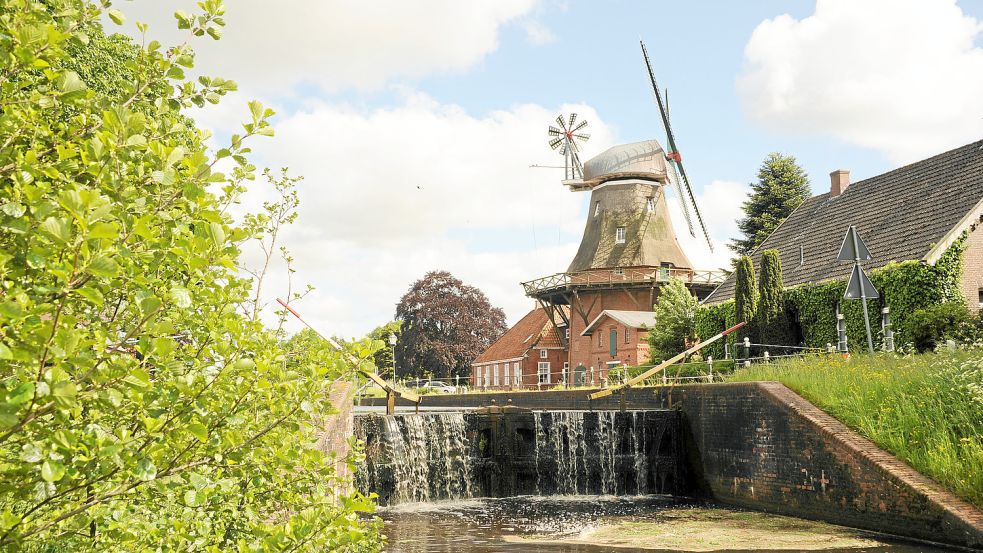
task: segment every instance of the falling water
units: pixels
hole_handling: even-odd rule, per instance
[[[436,413],[388,416],[370,415],[356,417],[356,433],[366,444],[366,461],[357,473],[357,485],[364,491],[376,491],[383,505],[488,496],[539,495],[633,495],[676,492],[679,466],[676,441],[677,413],[662,411],[546,411],[489,415],[480,413]]]

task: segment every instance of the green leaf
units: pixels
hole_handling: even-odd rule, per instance
[[[41,467],[41,477],[48,482],[56,482],[62,479],[65,473],[65,467],[58,461],[49,459],[44,461]]]
[[[51,388],[51,394],[55,402],[59,407],[66,408],[73,406],[77,395],[77,387],[72,381],[64,380],[53,384]]]
[[[61,99],[65,101],[73,100],[83,96],[87,88],[85,82],[80,78],[78,74],[70,70],[66,70],[60,75],[58,85],[61,95]]]
[[[182,308],[189,308],[192,304],[192,300],[190,292],[185,288],[176,286],[172,288],[170,294],[172,300],[177,307]]]
[[[140,460],[135,468],[134,475],[139,479],[143,481],[149,481],[155,479],[157,474],[157,468],[153,461],[145,458]]]
[[[26,207],[22,204],[18,202],[9,202],[0,207],[0,211],[9,216],[14,217],[19,217],[23,215],[26,211]]]
[[[103,222],[98,222],[90,227],[88,235],[88,238],[92,239],[103,238],[113,239],[117,238],[119,234],[117,225],[113,223]]]
[[[212,222],[209,226],[209,235],[216,247],[223,248],[225,241],[225,233],[222,225],[216,222]]]
[[[193,423],[187,426],[188,433],[190,433],[201,442],[203,443],[207,442],[208,438],[208,430],[206,426],[200,423]]]
[[[26,382],[21,384],[8,393],[7,403],[11,405],[18,406],[28,402],[34,397],[35,386],[33,382]]]
[[[111,278],[115,277],[119,270],[119,266],[114,260],[107,256],[98,256],[91,261],[87,270],[94,275],[107,278]]]
[[[43,452],[38,446],[32,443],[27,443],[22,446],[21,451],[20,458],[27,463],[39,463],[43,458]]]
[[[109,17],[114,23],[118,25],[122,25],[125,21],[125,17],[123,13],[116,9],[108,9],[107,13]]]
[[[6,360],[13,359],[13,355],[12,351],[6,344],[0,343],[0,360]]]
[[[144,388],[149,387],[150,383],[150,378],[149,374],[145,369],[135,368],[130,371],[128,375],[122,381],[137,387]]]
[[[197,492],[194,490],[189,490],[184,493],[184,503],[190,507],[194,507],[198,505],[198,501]]]
[[[248,104],[251,114],[255,123],[262,119],[264,109],[262,103],[256,100],[251,100]]]
[[[46,234],[62,243],[67,243],[71,237],[70,224],[66,220],[54,217],[49,217],[41,223],[40,228],[41,231]]]

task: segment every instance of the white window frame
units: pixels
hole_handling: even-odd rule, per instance
[[[549,353],[547,349],[540,349],[539,353],[540,353],[539,357],[541,358],[539,359],[548,359],[548,357]]]
[[[510,363],[504,363],[503,379],[502,381],[504,386],[508,386],[510,382]]]
[[[569,328],[565,328],[565,337],[568,341],[570,338],[570,330]]]
[[[647,212],[650,213],[654,213],[655,209],[654,197],[648,197],[647,200]]]
[[[612,271],[615,276],[624,276],[625,272],[624,268],[616,268]]]
[[[493,370],[493,386],[498,388],[499,384],[499,364],[495,364]]]
[[[489,364],[485,366],[484,377],[484,387],[488,387],[490,384],[490,372],[491,368]]]
[[[516,386],[522,386],[522,374],[520,362],[515,362],[513,366],[513,378]]]
[[[631,343],[630,338],[632,329],[628,327],[627,326],[624,330],[625,341],[624,342],[625,344],[629,344]]]
[[[626,243],[626,227],[616,227],[616,243],[621,244]]]
[[[595,201],[595,205],[594,212],[593,216],[596,217],[599,215],[600,209],[600,201]]]
[[[539,362],[537,367],[538,375],[538,384],[550,384],[550,362]]]

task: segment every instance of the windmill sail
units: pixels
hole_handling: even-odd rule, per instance
[[[640,43],[653,92],[658,105],[667,136],[667,159],[673,168],[673,172],[677,173],[680,178],[677,186],[684,188],[708,245],[713,252],[713,244],[707,230],[683,165],[681,159],[672,130],[667,110],[655,78],[649,57],[644,42],[640,41]],[[684,208],[684,216],[689,221],[688,210]],[[690,233],[695,237],[695,231],[690,223]],[[679,198],[683,198],[682,193]]]

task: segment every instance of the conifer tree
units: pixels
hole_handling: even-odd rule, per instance
[[[759,169],[757,182],[751,184],[752,191],[742,206],[746,216],[737,223],[744,237],[732,239],[729,247],[740,255],[747,255],[763,242],[785,218],[806,199],[810,197],[810,188],[807,176],[794,157],[775,152],[768,155]]]
[[[785,344],[788,339],[787,324],[785,309],[780,256],[778,250],[770,249],[762,253],[756,321],[758,339],[767,344]]]
[[[735,315],[737,323],[746,322],[750,326],[754,317],[757,301],[757,292],[755,284],[755,275],[753,261],[747,256],[741,256],[736,265]],[[743,328],[739,335],[740,338],[749,335],[749,328]]]

